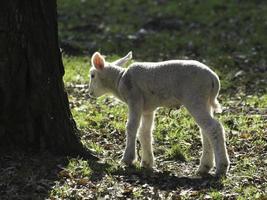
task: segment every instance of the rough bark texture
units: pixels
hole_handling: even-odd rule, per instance
[[[7,146],[39,149],[47,149],[52,152],[61,153],[77,154],[85,152],[76,134],[77,129],[69,108],[67,95],[64,89],[64,85],[62,79],[64,74],[64,70],[58,44],[57,23],[56,0],[29,0],[25,1],[17,0],[5,0],[0,3],[0,143],[1,147]]]

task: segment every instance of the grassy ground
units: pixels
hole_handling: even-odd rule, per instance
[[[55,157],[46,153],[40,156],[17,153],[0,157],[0,199],[128,199],[267,199],[267,94],[267,62],[266,58],[267,48],[267,3],[263,1],[231,1],[226,4],[218,0],[199,1],[195,0],[180,1],[162,0],[147,1],[141,0],[128,1],[124,0],[109,1],[85,0],[58,0],[59,20],[59,31],[66,74],[64,78],[73,115],[81,132],[80,137],[85,146],[94,150],[103,162],[94,162],[77,158]],[[220,75],[222,87],[219,99],[223,106],[223,113],[215,116],[224,124],[227,134],[227,144],[231,162],[231,166],[227,178],[219,181],[211,177],[201,178],[194,175],[198,165],[201,152],[201,143],[197,126],[184,108],[177,110],[159,109],[156,116],[156,127],[154,132],[156,164],[154,171],[145,171],[139,168],[138,164],[132,168],[121,167],[119,163],[125,144],[125,123],[127,119],[127,107],[115,99],[106,96],[96,100],[88,98],[88,73],[91,54],[97,50],[107,55],[107,60],[113,60],[132,50],[135,59],[139,61],[153,61],[169,59],[194,59],[204,62]]]

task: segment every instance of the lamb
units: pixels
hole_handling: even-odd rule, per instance
[[[172,60],[160,62],[134,62],[127,68],[121,67],[133,57],[131,51],[124,57],[112,63],[106,62],[104,57],[99,52],[95,52],[91,59],[92,66],[90,70],[89,96],[98,97],[107,93],[111,93],[119,99],[128,105],[128,118],[126,126],[126,148],[121,161],[127,165],[131,165],[136,160],[136,137],[138,131],[138,137],[141,144],[142,151],[141,160],[141,167],[149,168],[153,168],[154,159],[152,143],[152,134],[154,115],[156,108],[164,106],[165,107],[175,108],[184,105],[199,126],[202,137],[202,154],[197,172],[198,175],[207,175],[214,165],[214,158],[215,156],[216,171],[215,175],[219,177],[226,175],[230,164],[228,154],[226,149],[224,128],[221,123],[214,118],[213,112],[221,112],[221,107],[217,99],[220,88],[220,84],[218,76],[207,66],[197,61],[189,60]]]

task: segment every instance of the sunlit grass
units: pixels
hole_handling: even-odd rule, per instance
[[[250,148],[254,145],[257,152],[265,148],[266,143],[263,138],[264,136],[264,128],[265,124],[264,117],[257,113],[254,113],[255,108],[259,108],[260,112],[264,112],[266,108],[267,97],[266,94],[260,96],[251,94],[243,98],[244,93],[240,93],[240,98],[237,93],[233,99],[233,103],[229,103],[227,98],[232,97],[222,95],[221,102],[226,110],[223,114],[216,114],[216,117],[224,124],[227,138],[227,142],[231,151],[238,151],[243,148]],[[164,108],[158,109],[155,119],[155,127],[154,131],[155,143],[155,147],[159,147],[164,146],[164,151],[158,156],[163,156],[168,160],[177,160],[190,162],[193,155],[200,155],[201,150],[199,129],[193,119],[183,107],[178,110],[171,110]],[[93,133],[97,133],[98,137],[111,138],[115,132],[121,139],[125,138],[125,124],[127,120],[127,106],[121,102],[112,97],[105,96],[95,100],[91,99],[75,104],[75,101],[80,101],[77,97],[70,95],[70,100],[75,106],[71,110],[79,129],[82,130],[81,136],[85,132]],[[88,71],[90,66],[88,62],[89,57],[64,57],[66,73],[64,80],[66,85],[77,84],[88,84]],[[252,179],[257,172],[257,165],[250,155],[245,156],[242,154],[232,169],[235,176],[248,177]],[[89,166],[81,159],[75,160],[74,158],[66,169],[75,175],[80,177],[89,176],[92,172]],[[105,155],[105,147],[101,143],[101,139],[96,139],[92,141],[86,136],[82,141],[86,147],[92,149],[99,155]],[[246,187],[240,186],[231,191],[238,192],[242,191],[242,195],[241,200],[251,196],[257,197],[263,194],[254,187]],[[120,160],[116,160],[107,158],[107,162],[112,165],[107,169],[107,173],[111,174],[121,170],[118,164]],[[57,196],[67,196],[71,195],[65,191],[70,186],[64,185],[62,186],[58,185],[53,191],[52,195]],[[207,195],[214,199],[221,199],[223,196],[220,191],[212,190],[206,194],[198,194],[204,198]],[[222,78],[222,86],[224,89],[231,88],[234,84],[227,79],[232,79],[233,74]],[[133,194],[137,197],[142,196],[142,190],[136,189]],[[109,144],[109,149],[118,148],[115,144]],[[116,60],[118,56],[107,57],[108,60]],[[229,106],[237,106],[233,109],[227,110]],[[226,180],[225,184],[231,185]],[[255,195],[249,193],[253,191]],[[246,143],[250,143],[248,147]]]
[[[100,2],[95,0],[86,1],[59,0],[59,34],[63,41],[74,42],[79,44],[87,54],[75,57],[64,55],[63,59],[65,67],[64,81],[69,88],[69,97],[72,107],[72,113],[79,128],[83,144],[88,148],[92,149],[111,165],[106,170],[107,175],[105,186],[100,186],[96,191],[99,197],[110,192],[108,188],[112,188],[118,192],[120,187],[113,174],[124,170],[119,163],[125,144],[125,124],[127,120],[127,106],[113,98],[105,96],[95,100],[79,95],[79,86],[73,92],[70,86],[78,84],[87,85],[91,54],[96,50],[107,55],[106,60],[111,61],[123,56],[132,49],[134,61],[154,61],[170,59],[196,59],[208,65],[219,75],[221,82],[221,90],[219,99],[224,108],[223,113],[214,115],[225,127],[227,145],[230,157],[232,163],[228,177],[222,181],[225,188],[218,189],[210,188],[195,191],[192,188],[178,192],[181,199],[265,199],[263,188],[267,185],[254,183],[253,180],[264,180],[262,167],[266,165],[266,157],[261,153],[266,151],[266,120],[267,98],[266,91],[267,87],[264,54],[267,44],[266,33],[264,23],[267,19],[267,6],[260,2],[247,1],[241,4],[234,1],[226,3],[218,0],[201,2],[195,1],[148,1],[138,0],[130,3],[123,0]],[[186,159],[187,163],[194,162],[194,167],[201,153],[201,140],[199,129],[193,119],[184,108],[171,111],[165,108],[160,108],[157,112],[155,119],[154,139],[155,155],[163,160],[169,160],[173,161]],[[168,30],[154,27],[150,30],[146,25],[152,20],[169,18],[181,24],[176,29]],[[82,174],[87,172],[80,172],[76,166],[80,165],[90,171],[88,178],[96,169],[89,169],[82,159],[78,158],[66,168],[74,174]],[[67,185],[57,183],[54,189],[56,196],[67,197],[78,197],[67,192],[71,187]],[[142,198],[146,191],[137,185],[132,191],[132,198]],[[86,27],[82,30],[74,31],[76,26]],[[136,171],[141,171],[136,163]],[[69,18],[64,18],[67,12]],[[87,19],[94,19],[88,23]],[[93,27],[86,28],[88,24]]]

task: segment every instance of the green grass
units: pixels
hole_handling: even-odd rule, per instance
[[[81,3],[77,1],[60,1],[59,13],[63,15],[69,12],[72,19],[60,21],[60,34],[63,40],[72,37],[69,41],[78,43],[80,48],[87,52],[87,56],[71,57],[63,57],[66,69],[65,81],[67,85],[76,84],[86,84],[89,65],[89,58],[93,51],[100,51],[108,56],[106,60],[112,60],[126,54],[129,50],[133,50],[134,59],[144,61],[154,61],[168,59],[197,59],[209,65],[219,74],[222,86],[220,98],[225,111],[220,115],[216,115],[225,126],[227,139],[227,144],[232,164],[228,178],[223,181],[223,187],[207,187],[200,189],[193,185],[187,189],[176,188],[179,192],[172,191],[167,194],[164,189],[156,189],[161,196],[153,195],[151,191],[146,194],[153,198],[164,198],[168,197],[186,199],[225,199],[229,198],[240,199],[255,199],[266,198],[266,166],[266,111],[267,106],[266,83],[266,72],[262,73],[266,64],[265,55],[267,43],[264,21],[267,21],[267,5],[254,3],[247,1],[241,4],[233,1],[225,3],[221,1],[206,1],[200,3],[194,0],[186,1],[171,1],[158,5],[153,1],[134,1],[130,4],[123,0],[98,4],[94,1],[85,1]],[[118,190],[116,185],[127,185],[115,175],[122,170],[118,164],[123,151],[125,138],[125,125],[127,118],[127,110],[126,106],[109,97],[103,97],[96,101],[87,99],[75,104],[80,99],[74,97],[72,111],[78,126],[83,132],[82,136],[85,146],[93,148],[104,159],[112,166],[106,170],[109,175],[108,181],[102,180],[103,184],[107,184],[98,194],[104,195],[108,184],[113,184],[111,191],[115,192],[112,196],[121,196],[141,199],[150,186],[143,187],[137,184],[128,185],[125,193]],[[201,146],[198,128],[186,110],[183,108],[178,111],[165,109],[159,109],[156,116],[154,133],[155,145],[155,152],[157,159],[156,167],[160,170],[168,170],[177,175],[192,175],[196,167],[200,153]],[[180,20],[180,28],[169,30],[146,29],[146,24],[155,19],[165,19],[167,18]],[[77,21],[86,26],[88,17],[92,19],[92,24],[99,29],[95,32],[88,30],[78,31],[67,29],[75,26]],[[84,40],[94,42],[90,50],[84,48]],[[143,179],[144,174],[137,169],[136,173]],[[131,176],[132,172],[124,171],[123,175]],[[89,12],[88,8],[94,7],[94,11]],[[144,28],[143,36],[138,32]],[[185,167],[177,163],[186,163]],[[97,17],[102,19],[98,22]]]
[[[227,144],[232,164],[228,178],[222,181],[223,187],[208,187],[203,190],[190,189],[193,191],[186,193],[183,189],[180,193],[183,199],[205,198],[220,199],[231,197],[238,199],[258,199],[266,197],[265,166],[267,161],[266,154],[266,114],[265,116],[267,98],[266,94],[260,95],[244,89],[240,89],[237,93],[233,93],[234,82],[232,82],[233,76],[222,77],[222,89],[227,82],[229,91],[225,88],[221,93],[220,100],[224,107],[224,113],[215,116],[224,124],[227,135]],[[137,168],[129,171],[124,169],[119,166],[119,160],[122,154],[125,138],[125,125],[127,118],[127,107],[122,103],[112,97],[105,96],[95,100],[83,98],[79,99],[72,91],[78,89],[71,85],[77,83],[72,78],[70,82],[66,80],[67,87],[70,92],[70,96],[74,106],[72,112],[78,126],[82,130],[81,137],[85,146],[95,150],[110,166],[105,169],[109,178],[103,180],[103,187],[99,193],[100,196],[107,193],[108,184],[118,184],[127,185],[127,181],[122,183],[118,177],[117,173],[125,175],[137,174],[141,178],[146,175],[142,170]],[[201,147],[199,132],[198,128],[192,118],[184,108],[177,110],[171,110],[162,108],[157,111],[155,122],[154,138],[155,140],[155,152],[157,159],[156,167],[160,170],[169,170],[173,173],[182,175],[187,170],[188,175],[192,175],[197,165]],[[125,196],[129,192],[130,197],[135,198],[142,198],[147,188],[137,184],[134,190],[127,188],[125,193],[117,189],[116,186],[111,186],[115,196]],[[73,60],[73,62],[66,63],[66,74],[71,73],[74,75],[80,73],[81,69],[73,66],[84,66],[88,59],[85,57],[75,58],[67,57],[69,61]],[[87,80],[83,80],[78,84],[86,84]],[[188,163],[183,167],[178,163]],[[165,194],[163,190],[159,190],[159,193]],[[107,59],[114,60],[115,58],[108,57]],[[76,105],[75,101],[82,101]],[[248,80],[251,77],[243,77]],[[86,93],[86,89],[80,94]],[[193,171],[188,172],[187,168]],[[78,59],[80,63],[76,63]],[[172,194],[174,198],[176,194]]]
[[[90,64],[89,57],[74,57],[64,56],[63,62],[64,66],[68,66],[69,67],[65,69],[64,82],[69,83],[73,83],[78,84],[85,83],[88,81]]]

